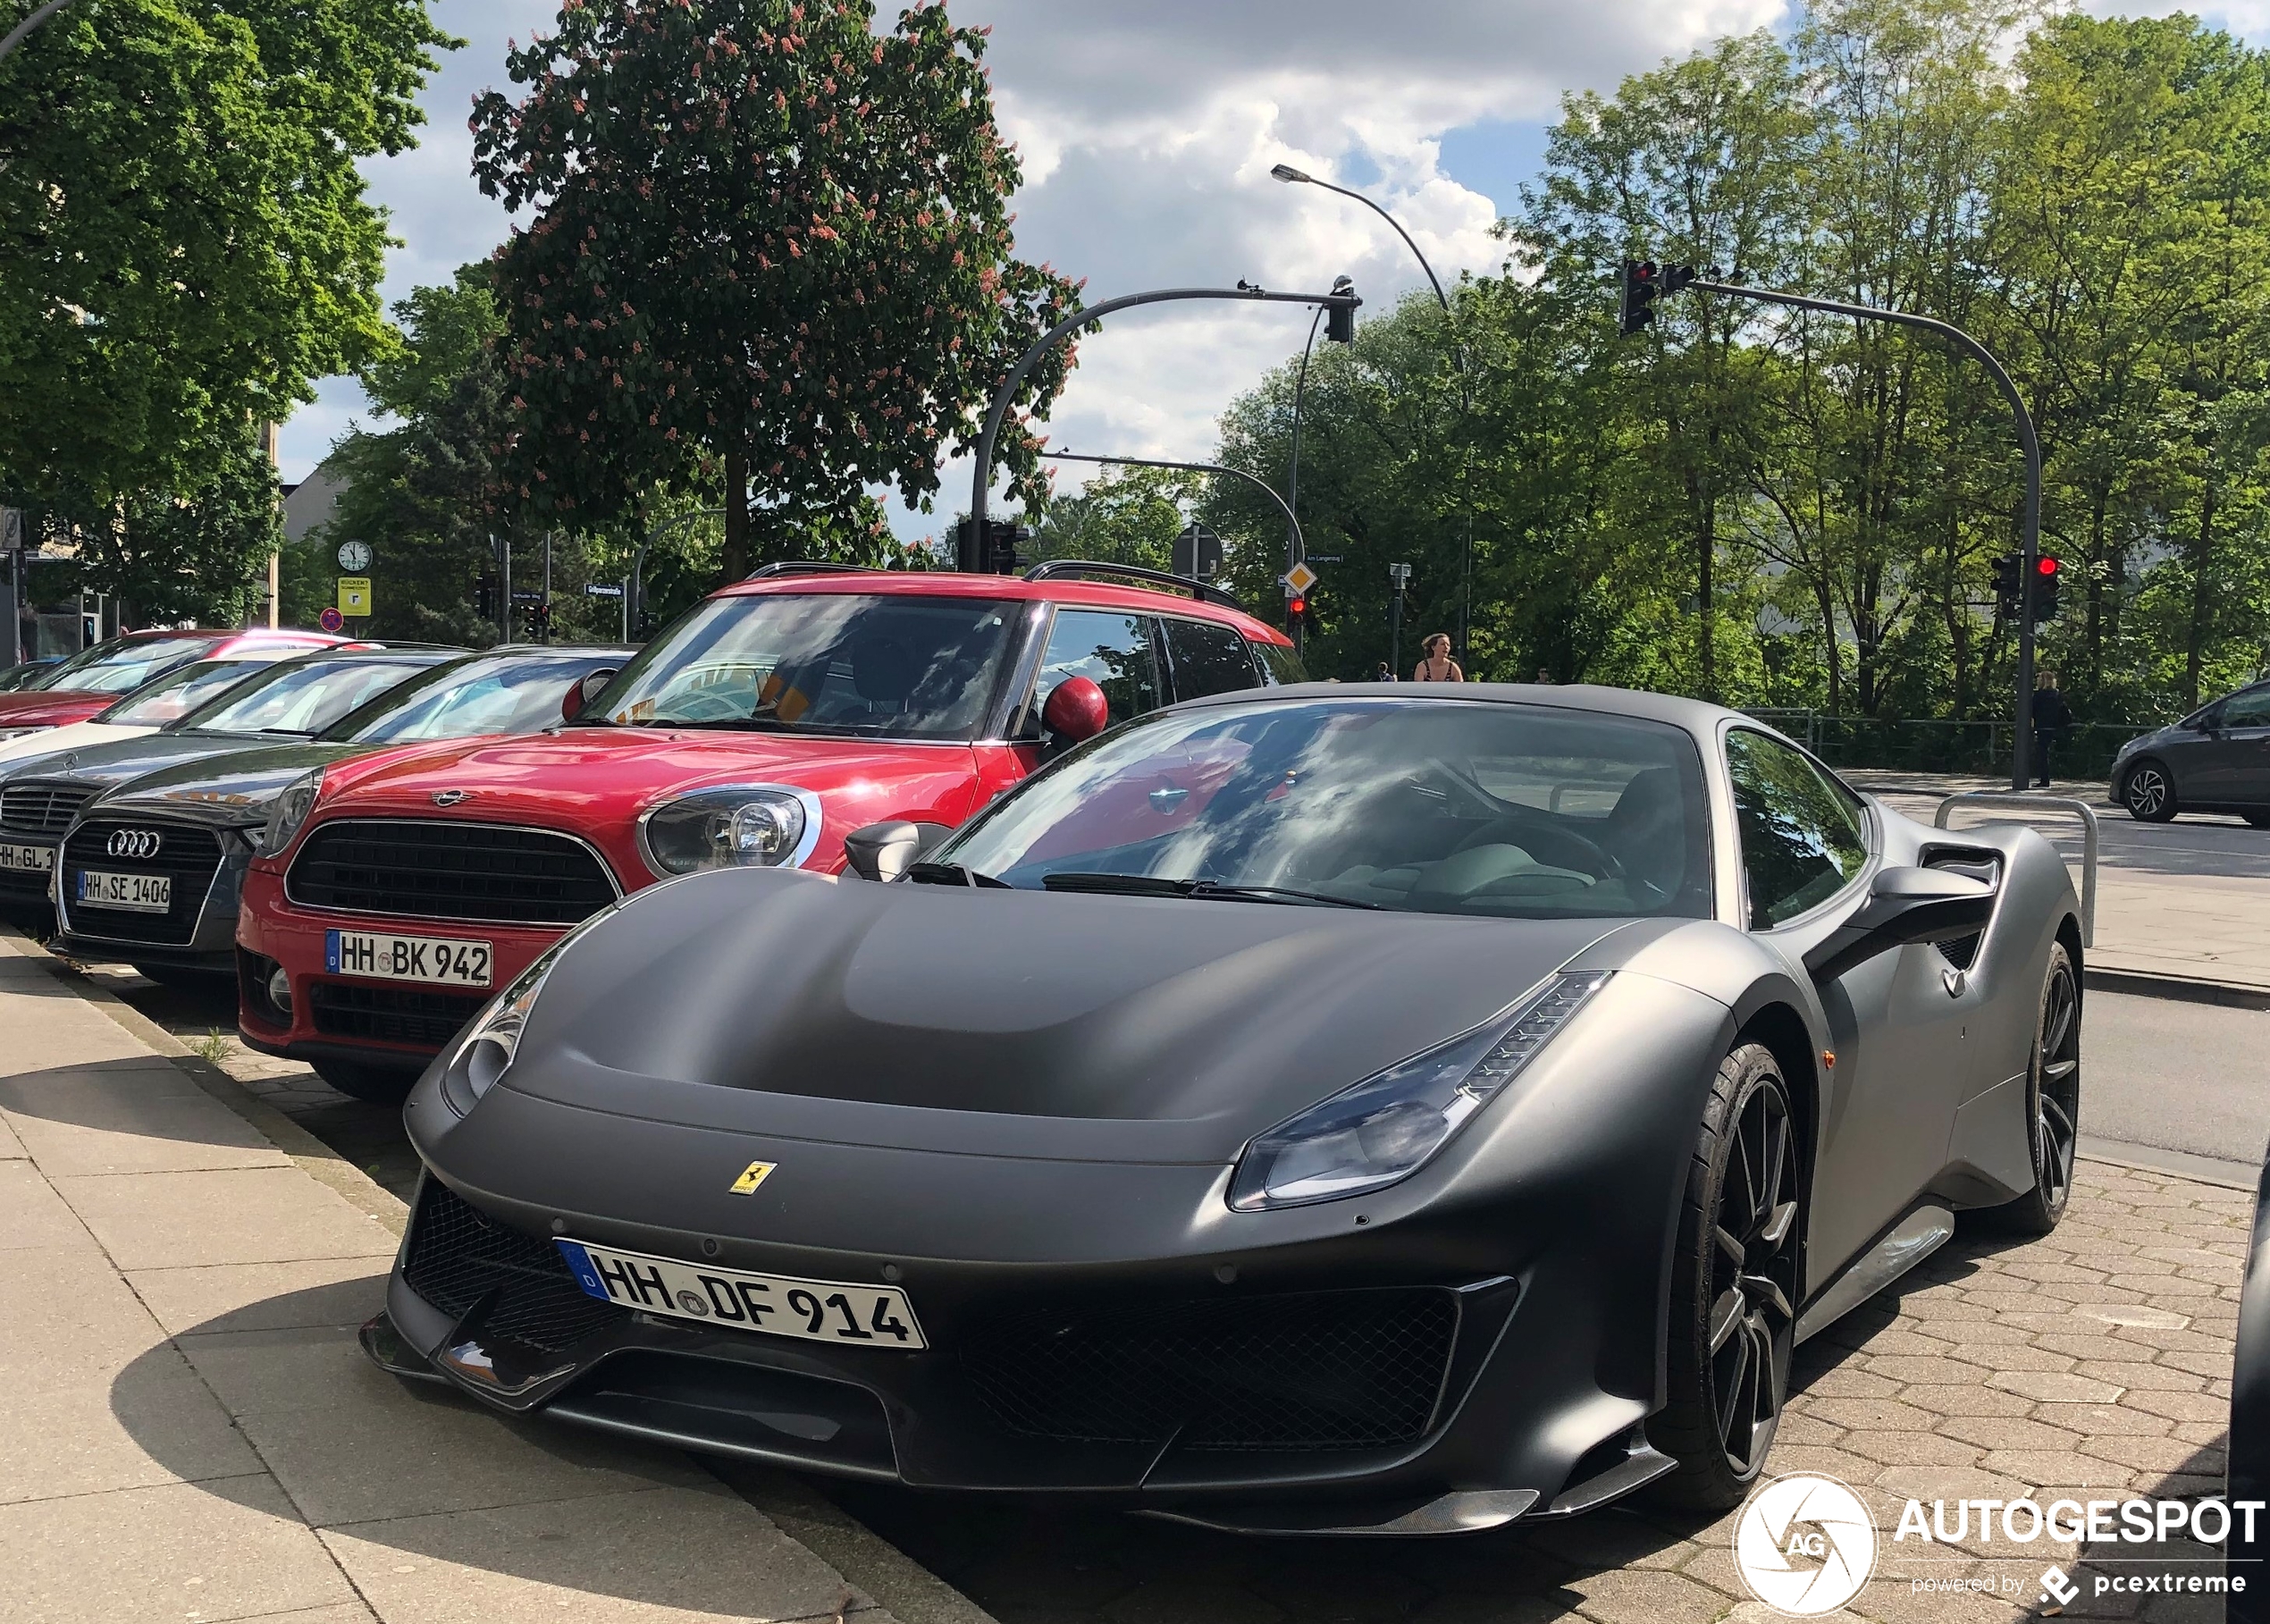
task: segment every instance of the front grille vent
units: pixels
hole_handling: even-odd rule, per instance
[[[286,889],[292,902],[310,907],[416,919],[501,922],[563,927],[577,923],[610,905],[618,895],[608,871],[592,849],[572,837],[548,831],[439,820],[348,820],[322,824],[307,837],[289,871]]]
[[[197,825],[136,818],[130,821],[88,821],[71,834],[62,853],[62,893],[71,912],[70,922],[75,933],[97,938],[185,947],[191,943],[206,900],[223,860],[221,842],[213,830]],[[163,874],[172,878],[170,905],[165,913],[147,913],[87,905],[77,902],[80,873],[91,869],[100,872]],[[109,855],[110,837],[123,830],[158,836],[158,850],[147,857]]]
[[[21,835],[62,836],[81,807],[97,793],[97,787],[70,781],[55,782],[33,781],[0,789],[0,831]]]
[[[1448,1367],[1459,1311],[1450,1292],[1430,1289],[1397,1289],[1307,1294],[1156,1308],[1114,1308],[1022,1315],[978,1332],[963,1353],[963,1372],[994,1418],[1014,1434],[1065,1442],[1151,1444],[1174,1439],[1181,1448],[1231,1451],[1353,1449],[1408,1443],[1423,1436],[1432,1420]]]
[[[481,1321],[482,1335],[504,1338],[544,1353],[556,1353],[628,1317],[628,1310],[586,1294],[577,1284],[554,1244],[498,1224],[430,1175],[422,1186],[410,1232],[402,1278],[411,1292],[456,1322],[492,1292],[496,1294]]]
[[[483,1006],[484,997],[398,987],[317,981],[308,984],[307,996],[311,1015],[317,1031],[326,1036],[406,1045],[433,1051],[441,1050]]]

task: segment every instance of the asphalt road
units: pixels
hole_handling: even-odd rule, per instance
[[[2140,823],[2101,800],[2101,787],[2076,787],[2065,792],[2088,799],[2098,817],[2100,864],[2106,868],[2167,875],[2270,878],[2270,829],[2257,829],[2236,818],[2204,815],[2185,816],[2164,824]],[[2068,813],[2030,820],[2075,864],[2083,846],[2078,820]],[[1887,784],[1871,788],[1896,811],[1929,824],[1942,796],[1937,790],[1928,794],[1904,793]],[[1954,827],[2012,816],[2005,809],[1956,812]]]

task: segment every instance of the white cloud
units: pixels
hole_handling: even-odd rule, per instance
[[[1028,182],[1017,200],[1019,251],[1087,280],[1091,300],[1149,286],[1261,284],[1318,290],[1348,273],[1375,311],[1425,283],[1422,273],[1386,223],[1347,198],[1268,179],[1280,160],[1332,180],[1351,175],[1395,213],[1443,278],[1496,267],[1501,254],[1487,230],[1511,197],[1488,198],[1442,168],[1440,138],[1468,125],[1549,118],[1566,88],[1602,87],[1711,37],[1776,22],[1784,0],[1695,0],[1672,12],[1631,0],[1421,0],[1398,7],[1338,0],[951,0],[957,20],[994,25],[988,57],[1005,129],[1023,153]],[[1082,450],[1196,457],[1212,450],[1215,418],[1265,368],[1298,351],[1308,317],[1294,307],[1187,307],[1116,317],[1091,339],[1048,430],[1055,442]],[[408,248],[390,265],[390,299],[485,251],[503,234],[504,216],[468,179],[467,104],[475,89],[502,80],[503,40],[549,28],[554,8],[544,0],[436,0],[436,19],[474,43],[451,59],[424,97],[433,120],[421,151],[367,168]],[[326,448],[351,391],[336,387],[285,428],[287,478],[304,475]],[[939,506],[949,513],[966,501],[967,463],[950,465]],[[940,522],[914,516],[904,533],[922,534]]]

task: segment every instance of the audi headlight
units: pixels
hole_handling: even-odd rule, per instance
[[[321,789],[324,772],[318,767],[296,778],[279,794],[260,838],[257,850],[259,855],[273,856],[280,854],[291,843],[307,821]]]
[[[570,946],[614,911],[613,905],[576,926],[530,964],[475,1015],[459,1037],[441,1080],[442,1098],[459,1117],[466,1116],[513,1064],[521,1038],[551,970]]]
[[[1387,1069],[1269,1130],[1248,1144],[1233,1177],[1229,1203],[1240,1211],[1262,1210],[1367,1193],[1398,1182],[1425,1164],[1487,1102],[1503,1090],[1554,1034],[1608,979],[1606,972],[1559,973],[1538,992],[1483,1025]]]
[[[778,787],[728,786],[701,791],[655,809],[641,821],[640,844],[648,864],[657,875],[667,878],[714,869],[794,866],[809,855],[817,839],[820,817],[817,800],[808,792]]]

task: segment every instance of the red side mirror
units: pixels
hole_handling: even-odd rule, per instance
[[[1100,734],[1110,723],[1108,703],[1099,685],[1086,677],[1072,677],[1056,685],[1043,707],[1042,720],[1048,732],[1065,744],[1076,744]]]
[[[561,708],[562,719],[571,722],[578,717],[593,699],[596,698],[616,674],[616,668],[601,668],[587,674],[570,686],[563,698]]]

